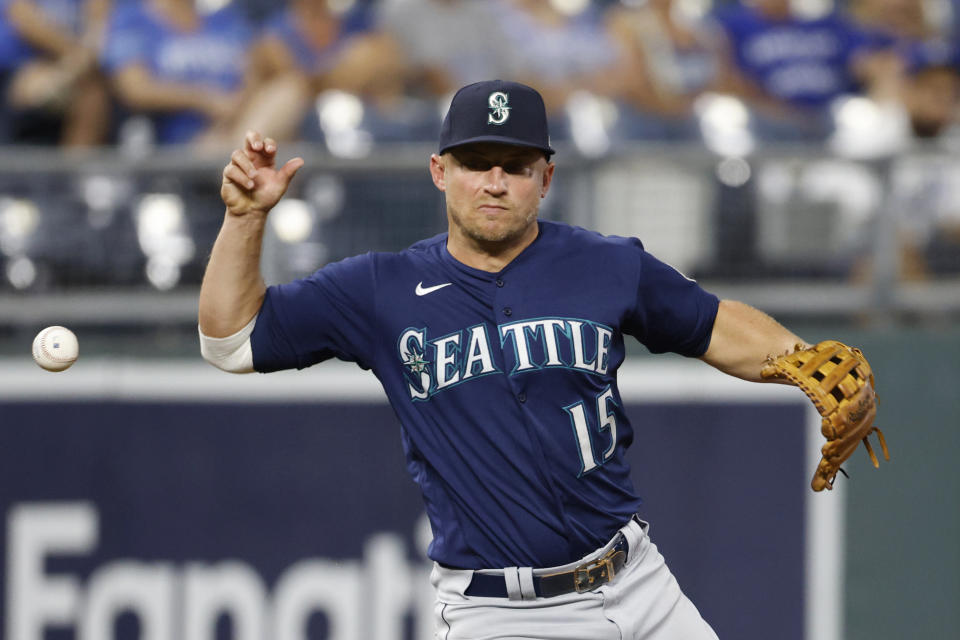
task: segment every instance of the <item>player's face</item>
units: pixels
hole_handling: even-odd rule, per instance
[[[435,155],[431,160],[431,171],[435,183],[445,194],[451,236],[461,237],[485,248],[498,245],[514,245],[536,237],[536,220],[540,199],[546,195],[552,178],[554,165],[546,160],[543,153],[536,149],[491,143],[479,143],[458,147],[440,157]]]

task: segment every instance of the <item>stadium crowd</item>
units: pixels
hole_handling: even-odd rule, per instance
[[[911,140],[939,136],[956,122],[959,66],[949,0],[854,0],[826,11],[809,10],[824,3],[783,0],[700,1],[656,0],[289,0],[279,3],[262,0],[0,0],[0,143],[80,146],[138,144],[188,144],[219,149],[234,144],[248,127],[268,131],[281,140],[324,142],[334,153],[358,153],[379,142],[435,140],[444,106],[455,88],[481,78],[506,77],[537,85],[548,102],[555,140],[570,140],[587,153],[601,153],[622,140],[701,140],[710,125],[712,107],[722,106],[727,119],[748,121],[753,136],[763,141],[822,140],[836,131],[840,103],[852,97],[866,98]]]

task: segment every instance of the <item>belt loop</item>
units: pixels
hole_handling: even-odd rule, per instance
[[[638,513],[633,515],[632,520],[639,524],[644,534],[648,536],[649,532],[650,526],[648,522],[640,518]]]
[[[647,535],[647,531],[649,527],[648,523],[634,516],[628,524],[619,531],[627,539],[628,548],[627,563],[632,562],[640,552],[641,547],[644,546],[643,540]]]
[[[522,600],[523,598],[520,583],[519,573],[517,567],[507,567],[503,569],[504,575],[504,579],[508,597],[511,600]]]
[[[519,583],[521,594],[523,600],[535,600],[537,596],[535,589],[533,578],[533,569],[530,567],[523,567],[518,570]]]

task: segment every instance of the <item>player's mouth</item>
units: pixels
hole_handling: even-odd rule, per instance
[[[479,212],[487,214],[498,214],[503,212],[507,210],[505,206],[493,204],[484,204],[478,206],[477,209]]]

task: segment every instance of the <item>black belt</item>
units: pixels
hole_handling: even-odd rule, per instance
[[[626,563],[629,549],[627,540],[622,534],[618,534],[618,539],[612,548],[599,558],[593,561],[584,563],[569,571],[554,574],[533,576],[534,591],[538,597],[550,597],[568,593],[592,591],[613,580]],[[484,574],[474,571],[470,584],[464,593],[468,596],[507,598],[508,594],[503,574]]]

